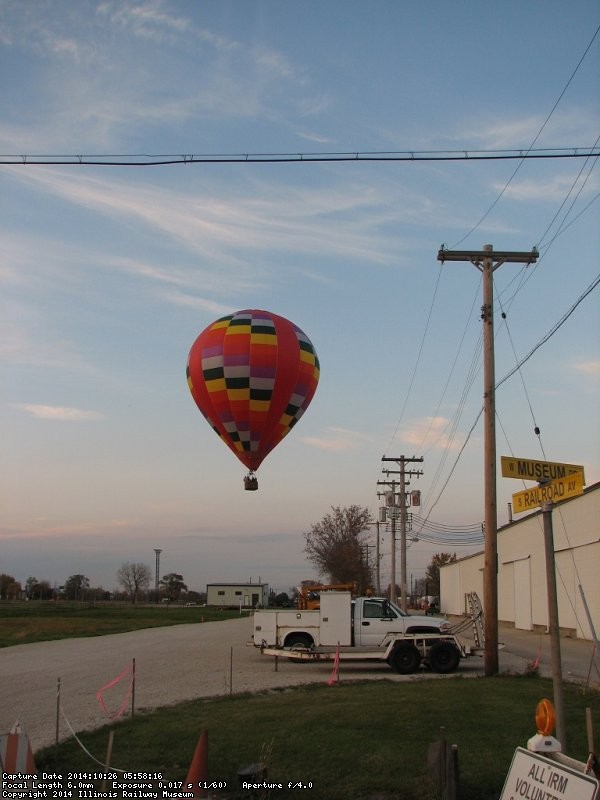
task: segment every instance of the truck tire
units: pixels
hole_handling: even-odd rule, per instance
[[[314,642],[312,638],[307,634],[291,634],[285,639],[284,646],[291,648],[309,648],[313,646]]]
[[[390,667],[400,674],[409,674],[413,673],[419,668],[421,661],[421,655],[417,648],[411,643],[401,643],[393,651],[389,658]]]
[[[451,642],[437,642],[431,648],[428,654],[427,659],[432,670],[439,673],[449,673],[454,671],[458,666],[460,659],[460,653],[456,646]]]

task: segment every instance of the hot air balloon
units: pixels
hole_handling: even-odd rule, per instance
[[[218,319],[201,332],[193,344],[188,357],[187,376],[190,391],[199,409],[211,426],[249,471],[244,480],[246,490],[255,490],[259,487],[255,472],[265,458],[289,432],[301,417],[313,398],[319,378],[319,362],[313,344],[300,328],[285,318],[263,310],[242,310]]]

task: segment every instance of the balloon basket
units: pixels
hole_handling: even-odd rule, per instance
[[[257,477],[252,473],[250,473],[244,477],[244,489],[248,491],[256,491],[258,488],[258,482]]]

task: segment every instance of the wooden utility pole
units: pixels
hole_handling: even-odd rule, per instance
[[[494,355],[493,272],[505,262],[524,263],[528,265],[536,262],[539,253],[534,249],[530,252],[493,251],[493,246],[488,244],[483,246],[483,251],[457,251],[440,249],[437,257],[439,262],[452,261],[463,261],[472,263],[483,275],[483,305],[480,312],[483,323],[484,385],[484,492],[485,516],[484,592],[484,631],[485,635],[484,670],[486,676],[496,675],[499,671],[498,650],[497,548],[496,442],[495,427],[495,364]]]
[[[391,515],[391,570],[389,596],[390,601],[395,603],[397,600],[395,586],[396,588],[396,518],[395,514],[396,496],[396,481],[378,481],[378,485],[383,485],[391,487],[391,492],[392,502],[391,507],[393,511]]]
[[[556,737],[561,742],[563,752],[567,752],[566,731],[564,708],[561,651],[558,607],[553,527],[552,516],[553,502],[545,502],[542,507],[546,567],[549,629],[551,640],[551,656],[554,702],[556,713]]]
[[[400,492],[399,496],[401,539],[401,609],[407,611],[407,545],[406,541],[407,527],[407,511],[406,488],[408,484],[407,477],[423,475],[422,471],[416,470],[406,470],[405,465],[408,463],[423,462],[423,457],[418,458],[414,457],[408,458],[403,455],[398,457],[390,458],[383,456],[381,461],[393,461],[400,465],[400,471],[383,470],[387,474],[400,474]],[[393,540],[392,556],[393,572],[393,593],[395,593],[395,514],[392,520]]]

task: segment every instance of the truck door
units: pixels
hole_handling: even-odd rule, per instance
[[[403,619],[392,606],[382,599],[374,598],[364,598],[360,607],[355,610],[355,644],[359,646],[378,647],[388,632],[404,633]]]

